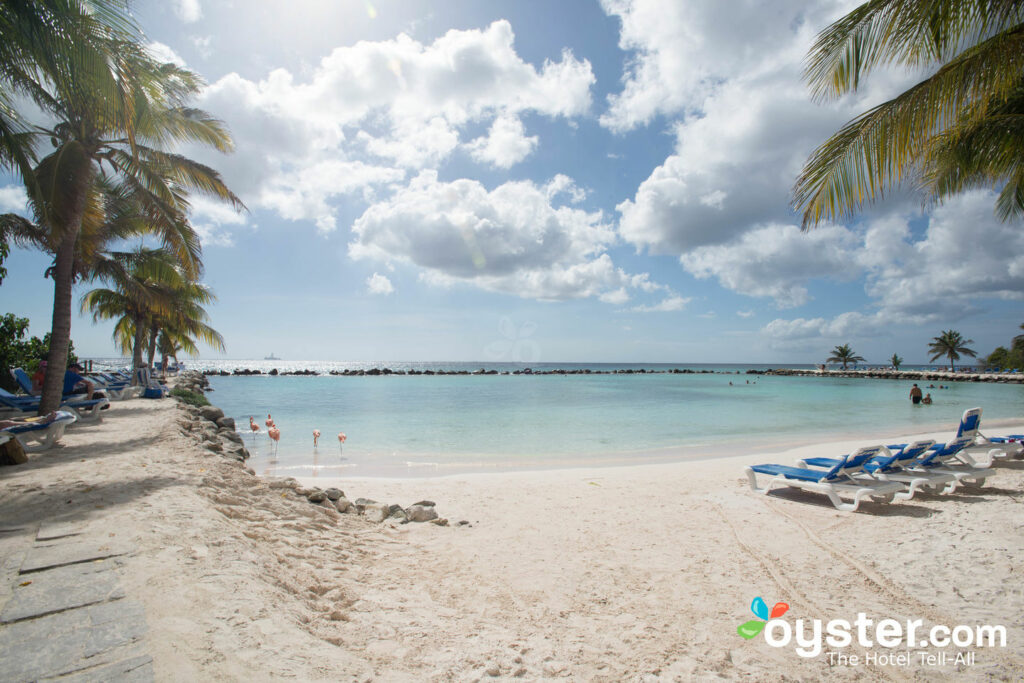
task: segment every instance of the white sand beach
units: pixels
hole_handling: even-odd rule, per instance
[[[742,468],[756,462],[791,463],[801,456],[841,454],[852,447],[906,440],[920,435],[872,434],[853,442],[821,444],[787,451],[663,465],[477,475],[408,480],[306,480],[306,485],[339,486],[351,500],[363,497],[406,505],[428,497],[451,525],[371,523],[360,516],[329,511],[196,446],[178,427],[182,411],[173,401],[132,400],[114,404],[101,425],[71,428],[58,447],[19,466],[0,468],[0,517],[11,532],[0,540],[10,549],[44,520],[86,522],[90,532],[133,547],[120,570],[126,597],[143,604],[149,631],[144,640],[157,680],[254,680],[465,681],[492,678],[596,680],[789,679],[1021,679],[1024,675],[1024,569],[1024,461],[1003,462],[985,488],[885,505],[868,503],[858,513],[839,513],[822,497],[802,494],[762,496],[749,491]],[[826,654],[811,658],[736,634],[756,597],[789,604],[786,621],[852,619],[861,611],[873,619],[922,620],[925,625],[1005,625],[1006,648],[974,648],[975,664],[953,666],[954,646],[946,666],[880,664],[830,665]],[[1024,421],[985,424],[986,433],[1024,432]],[[8,571],[0,591],[0,609],[16,588]],[[868,651],[855,644],[843,653],[863,655]],[[928,437],[949,439],[952,426]]]

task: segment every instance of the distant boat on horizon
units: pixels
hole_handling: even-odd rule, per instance
[[[272,351],[270,355],[265,357],[264,360],[282,360],[282,359],[275,356]]]

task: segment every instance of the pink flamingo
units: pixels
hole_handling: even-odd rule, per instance
[[[252,416],[250,416],[250,421],[249,426],[253,434],[254,440],[253,442],[255,443],[255,434],[259,431],[259,427],[255,422]]]
[[[277,451],[277,447],[280,437],[281,433],[279,429],[275,426],[268,428],[268,435],[275,443],[274,454],[276,457]]]
[[[266,425],[268,429],[275,426],[275,424],[271,416],[268,412],[268,416],[266,422],[265,420],[265,425]]]
[[[316,448],[318,444],[318,440],[321,435],[321,433],[318,429],[314,429],[313,432],[314,443],[314,447]]]
[[[339,453],[343,453],[343,445],[347,438],[346,434],[344,432],[340,432],[337,437],[339,442]]]

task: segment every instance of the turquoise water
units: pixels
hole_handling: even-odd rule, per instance
[[[907,399],[910,381],[726,374],[718,365],[718,374],[401,376],[361,377],[313,376],[211,377],[211,400],[236,421],[253,456],[252,465],[262,473],[334,476],[429,476],[459,472],[679,460],[711,453],[733,453],[774,446],[868,434],[912,432],[955,426],[964,409],[982,405],[986,419],[1024,417],[1024,385],[950,382],[947,389],[928,389],[936,402],[930,406],[913,406]],[[282,434],[275,457],[263,423],[270,412]],[[262,429],[253,436],[247,427],[250,414]],[[313,448],[313,429],[322,431],[319,448]],[[338,447],[337,432],[348,435],[342,451]]]

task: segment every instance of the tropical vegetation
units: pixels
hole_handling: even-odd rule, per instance
[[[41,0],[0,3],[0,160],[21,174],[35,221],[11,215],[0,218],[0,237],[42,248],[55,256],[47,275],[54,280],[54,303],[48,366],[39,410],[44,412],[58,407],[71,328],[73,282],[92,273],[108,244],[130,232],[155,234],[175,257],[183,275],[194,282],[202,273],[199,238],[188,223],[189,193],[198,192],[244,207],[215,170],[170,150],[178,143],[200,144],[226,153],[232,149],[231,137],[222,123],[187,103],[202,85],[198,75],[175,65],[157,63],[141,44],[142,36],[122,0]],[[15,106],[14,93],[28,99],[43,113],[47,125],[30,125]],[[52,147],[44,156],[40,150],[44,140]]]
[[[865,362],[864,358],[856,354],[848,344],[837,345],[832,351],[832,355],[826,361],[830,363],[842,363],[843,370],[846,370],[848,363],[852,363]]]
[[[975,343],[970,339],[964,339],[959,332],[952,330],[946,330],[932,340],[929,346],[929,351],[933,354],[929,360],[934,361],[941,357],[947,357],[950,362],[950,370],[955,371],[955,361],[960,360],[961,354],[971,357],[976,357],[977,353],[966,345]]]
[[[1000,346],[985,358],[986,365],[993,368],[997,368],[1005,370],[1013,369],[1024,370],[1024,334],[1013,337],[1009,348]],[[1022,324],[1020,329],[1024,329],[1024,324]]]
[[[928,74],[918,84],[850,121],[811,154],[794,186],[794,206],[802,213],[805,230],[823,221],[852,217],[863,206],[899,186],[916,186],[932,203],[975,186],[1000,189],[995,211],[1004,220],[1024,215],[1024,166],[1019,163],[1024,147],[1024,60],[1024,2],[997,0],[870,0],[832,24],[818,36],[808,56],[805,77],[816,100],[829,101],[860,89],[871,72],[880,67],[897,66]]]
[[[38,336],[26,337],[30,322],[28,318],[19,317],[12,313],[8,313],[0,317],[0,388],[13,392],[17,390],[17,385],[9,371],[14,368],[21,368],[32,374],[38,369],[40,361],[48,355],[50,343],[50,336],[48,332],[41,340]],[[73,343],[69,342],[68,365],[78,361],[73,348]]]
[[[903,362],[903,358],[902,358],[897,354],[895,352],[889,360],[889,361],[893,368],[898,371],[900,367]]]

